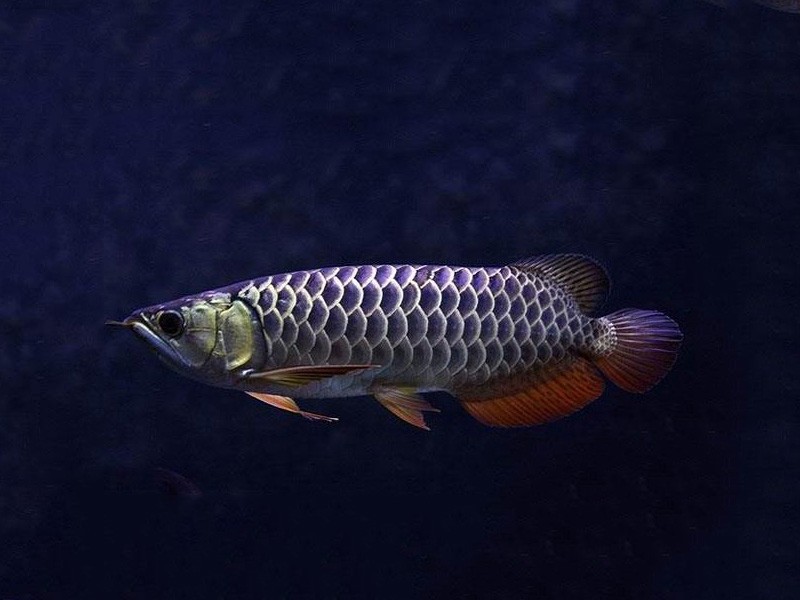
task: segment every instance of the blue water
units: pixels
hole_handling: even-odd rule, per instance
[[[329,598],[620,599],[795,598],[798,587],[798,320],[797,271],[800,179],[800,17],[741,2],[728,11],[698,0],[489,2],[159,1],[82,3],[62,1],[0,4],[0,599],[79,598]],[[262,405],[239,393],[205,387],[170,372],[129,335],[101,325],[138,307],[267,273],[327,265],[380,262],[502,264],[531,254],[582,251],[606,264],[614,284],[608,308],[658,308],[679,321],[687,338],[675,370],[653,391],[640,398],[609,387],[603,398],[567,420],[528,430],[491,430],[470,419],[446,394],[430,398],[444,412],[430,417],[431,433],[409,428],[368,398],[307,402],[305,407],[341,417],[337,424],[313,423]]]

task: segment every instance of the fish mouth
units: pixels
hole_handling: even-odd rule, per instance
[[[107,325],[123,327],[130,329],[134,334],[145,342],[158,356],[162,360],[175,367],[185,369],[190,367],[172,345],[161,337],[155,330],[146,314],[142,313],[135,313],[127,318],[123,321],[106,321]]]

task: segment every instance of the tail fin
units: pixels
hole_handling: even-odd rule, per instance
[[[669,371],[674,364],[683,336],[677,324],[667,316],[657,311],[634,309],[622,309],[599,320],[606,322],[607,330],[598,341],[598,348],[606,348],[594,357],[594,362],[611,381],[624,390],[636,393],[646,392],[659,382]]]

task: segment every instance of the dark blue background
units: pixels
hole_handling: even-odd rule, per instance
[[[797,235],[800,186],[800,17],[742,3],[729,12],[696,0],[608,1],[230,2],[156,1],[80,3],[63,0],[2,3],[0,10],[0,598],[793,598],[798,588],[799,484]],[[430,433],[413,430],[364,397],[305,404],[342,418],[334,425],[307,422],[230,392],[202,386],[170,373],[130,336],[101,326],[134,308],[254,276],[305,267],[384,261],[498,265],[529,254],[582,251],[606,263],[615,283],[609,307],[660,308],[681,322],[687,338],[674,372],[650,394],[639,398],[614,389],[581,413],[546,427],[508,431],[483,428],[440,394]],[[203,493],[193,500],[159,481],[158,469],[170,469],[192,480]]]

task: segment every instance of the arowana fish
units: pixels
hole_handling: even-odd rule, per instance
[[[623,309],[603,317],[591,317],[606,298],[610,282],[602,266],[581,254],[538,256],[503,267],[461,267],[430,265],[374,265],[325,268],[267,276],[134,311],[124,322],[109,322],[131,328],[172,369],[207,384],[241,390],[270,405],[316,420],[336,419],[301,410],[292,397],[323,398],[371,394],[393,414],[415,426],[427,429],[423,413],[435,410],[419,393],[443,390],[455,396],[470,415],[486,425],[505,427],[528,426],[554,420],[580,409],[603,393],[605,376],[625,391],[643,393],[656,384],[673,366],[682,338],[678,325],[656,310]]]

